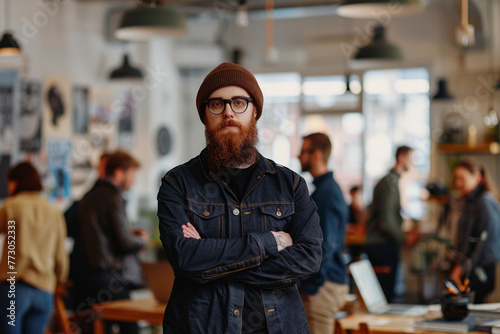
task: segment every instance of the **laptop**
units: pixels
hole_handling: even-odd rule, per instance
[[[172,268],[168,261],[162,261],[160,262],[141,262],[142,270],[148,287],[152,292],[156,300],[161,303],[168,303],[169,298],[171,293],[175,276]]]
[[[415,317],[424,316],[428,311],[428,306],[424,305],[406,304],[398,304],[388,303],[372,266],[370,260],[360,260],[349,265],[349,269],[365,305],[369,313],[376,314],[385,314]]]

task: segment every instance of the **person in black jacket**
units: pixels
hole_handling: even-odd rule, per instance
[[[135,173],[139,166],[139,162],[127,153],[122,151],[116,151],[110,155],[106,164],[106,175],[104,179],[97,181],[95,185],[81,200],[79,206],[79,231],[75,244],[75,252],[82,254],[82,263],[75,277],[75,287],[78,303],[76,309],[77,313],[91,308],[94,303],[130,298],[130,291],[141,279],[127,276],[127,263],[134,263],[137,254],[144,246],[149,234],[143,229],[130,231],[125,209],[125,201],[122,196],[122,192],[129,190],[134,181]],[[138,327],[136,323],[119,323],[121,333],[138,333]],[[108,323],[107,327],[109,332],[112,324]],[[141,276],[140,270],[135,273]]]
[[[494,288],[496,263],[500,260],[500,206],[494,195],[496,193],[490,180],[486,169],[475,161],[469,160],[462,160],[456,166],[454,172],[454,182],[462,197],[463,201],[460,218],[458,222],[458,231],[455,244],[457,259],[457,263],[451,272],[451,279],[456,282],[470,279],[470,287],[475,294],[474,303],[484,303],[487,296]]]

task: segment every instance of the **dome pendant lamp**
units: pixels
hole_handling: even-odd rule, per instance
[[[384,64],[390,61],[401,61],[403,58],[403,54],[400,48],[393,44],[387,42],[385,38],[385,28],[380,25],[374,28],[374,34],[373,39],[370,43],[363,47],[359,48],[355,56],[351,61],[352,62],[359,65],[363,63],[366,63],[370,65],[374,65],[378,62]]]
[[[446,79],[442,78],[438,80],[438,88],[436,93],[433,97],[432,99],[433,101],[442,100],[453,100],[453,96],[449,94],[448,90],[447,89],[447,83]]]
[[[20,46],[13,36],[9,31],[5,31],[0,41],[0,56],[15,56],[20,54],[21,50]],[[5,15],[6,29],[8,29],[9,25],[9,10],[8,5],[10,4],[8,0],[4,0],[4,11]]]
[[[160,37],[183,37],[186,33],[186,26],[184,14],[175,9],[170,6],[153,2],[150,6],[139,5],[125,11],[121,20],[119,27],[115,32],[115,37],[122,40],[135,41],[142,41]]]
[[[381,13],[386,13],[391,16],[400,16],[416,14],[422,11],[424,6],[420,0],[345,0],[337,7],[337,14],[344,17],[368,19],[379,17]]]
[[[127,54],[126,53],[123,57],[123,61],[122,65],[118,68],[112,71],[109,77],[109,78],[113,80],[116,79],[141,79],[143,78],[143,74],[141,70],[137,68],[132,67],[129,62],[129,59]]]

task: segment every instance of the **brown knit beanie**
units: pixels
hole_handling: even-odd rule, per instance
[[[256,109],[257,121],[260,117],[262,112],[263,98],[262,92],[253,74],[243,67],[237,64],[226,62],[221,64],[214,69],[206,76],[199,89],[196,99],[196,104],[201,121],[205,124],[204,120],[205,112],[205,105],[204,101],[208,99],[211,94],[218,89],[229,86],[238,86],[246,90],[246,91],[254,101],[254,105]]]

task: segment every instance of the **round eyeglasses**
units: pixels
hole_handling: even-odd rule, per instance
[[[242,97],[238,96],[230,99],[215,98],[211,98],[204,101],[205,104],[207,105],[210,112],[215,115],[220,115],[225,111],[226,105],[229,103],[232,111],[237,114],[242,114],[247,110],[249,102],[253,102],[253,99],[248,97]]]

